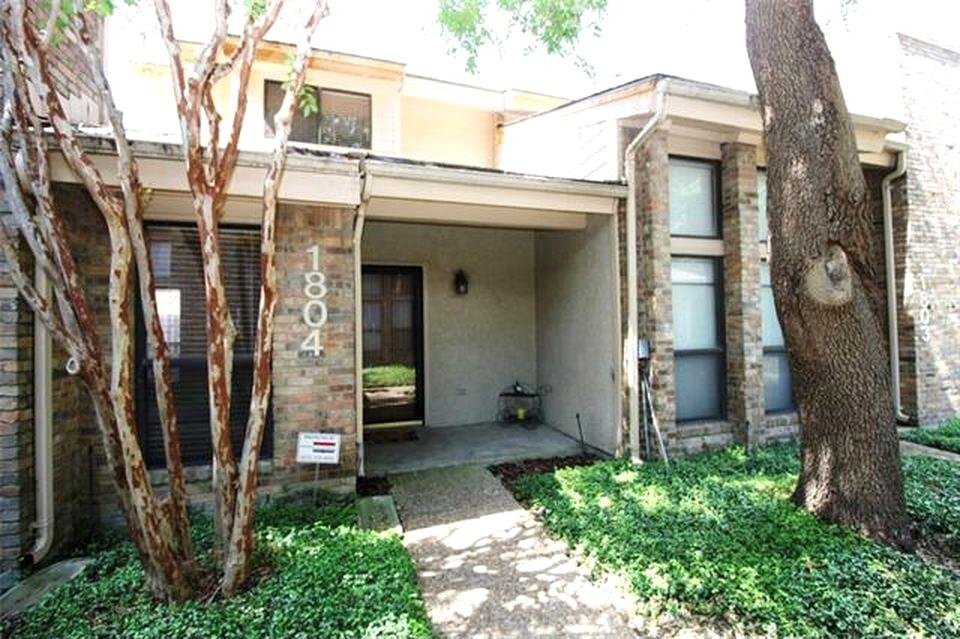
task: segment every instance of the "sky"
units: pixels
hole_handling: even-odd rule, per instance
[[[407,63],[407,72],[499,89],[520,88],[573,98],[652,73],[665,73],[753,92],[754,85],[745,47],[743,0],[609,0],[608,8],[600,23],[600,35],[584,34],[575,50],[595,71],[590,77],[570,57],[562,58],[528,50],[532,41],[517,33],[502,47],[488,47],[480,52],[478,73],[467,73],[464,56],[449,52],[452,43],[443,36],[437,22],[437,0],[330,0],[331,14],[321,24],[313,44],[321,48]],[[874,116],[901,117],[896,32],[902,32],[955,49],[960,49],[960,2],[950,0],[815,0],[815,13],[834,56],[850,110]],[[178,37],[204,31],[204,20],[198,18],[198,0],[173,0]],[[294,5],[288,17],[295,15],[299,0],[287,0]]]

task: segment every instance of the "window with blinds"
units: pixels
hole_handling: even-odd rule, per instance
[[[761,309],[763,352],[763,367],[765,410],[769,413],[786,412],[794,410],[791,376],[787,351],[775,304],[769,264],[764,261],[761,265]]]
[[[724,418],[724,405],[725,367],[721,301],[722,291],[722,266],[717,258],[674,257],[671,264],[676,396],[676,420],[680,422]]]
[[[173,385],[184,465],[210,465],[212,457],[207,386],[205,293],[199,242],[196,228],[184,226],[150,226],[147,231],[155,277],[158,311],[165,336],[171,349]],[[231,409],[231,438],[235,452],[239,453],[244,438],[252,384],[252,364],[260,290],[259,229],[222,228],[220,232],[224,283],[236,332]],[[162,467],[166,462],[153,382],[152,355],[148,350],[141,320],[138,343],[140,369],[137,388],[141,443],[149,467]],[[272,456],[272,415],[268,413],[267,428],[260,457]]]
[[[317,143],[352,148],[371,149],[371,95],[365,94],[334,90],[305,85],[305,90],[310,91],[317,97],[318,112],[307,116],[299,109],[295,112],[291,129],[290,141]],[[275,135],[273,119],[282,102],[284,94],[283,83],[267,79],[265,83],[265,106],[264,111],[266,136],[271,138]]]

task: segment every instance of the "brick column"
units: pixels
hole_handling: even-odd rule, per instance
[[[721,145],[722,153],[721,180],[724,250],[727,412],[737,442],[752,447],[762,444],[764,419],[762,330],[760,304],[760,258],[758,231],[756,147],[741,143],[726,143]]]
[[[273,394],[274,436],[274,482],[313,481],[315,467],[298,465],[295,460],[298,433],[305,431],[337,432],[342,434],[340,465],[321,466],[320,476],[326,483],[345,484],[352,482],[357,468],[355,415],[354,290],[352,239],[354,211],[349,209],[295,205],[283,205],[278,212],[277,249],[277,267],[279,283],[279,299],[276,313]],[[320,249],[320,266],[327,292],[322,298],[327,308],[327,322],[320,330],[320,355],[301,351],[301,345],[311,330],[303,320],[303,309],[308,299],[305,289],[305,275],[314,269],[313,258],[307,251],[316,244]]]
[[[668,443],[675,438],[675,390],[673,346],[669,201],[669,162],[666,129],[660,129],[652,134],[638,154],[636,160],[635,192],[637,217],[637,236],[639,336],[647,338],[651,342],[653,379],[652,395],[661,430]],[[651,449],[656,450],[655,442],[651,442]]]
[[[19,296],[4,259],[0,256],[0,593],[14,584],[19,575],[18,558],[29,549],[32,538],[30,527],[34,514],[33,482],[32,347],[32,316],[26,304]],[[7,212],[3,210],[0,214],[0,225]],[[0,192],[0,206],[4,198]]]

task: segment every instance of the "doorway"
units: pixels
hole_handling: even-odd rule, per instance
[[[423,273],[421,267],[409,266],[363,265],[362,270],[363,390],[363,423],[371,427],[416,426],[424,424],[423,308]]]

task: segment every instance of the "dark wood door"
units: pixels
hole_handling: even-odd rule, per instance
[[[364,424],[379,424],[423,422],[423,330],[422,269],[418,267],[380,266],[363,266],[362,273],[363,387],[364,409]]]

